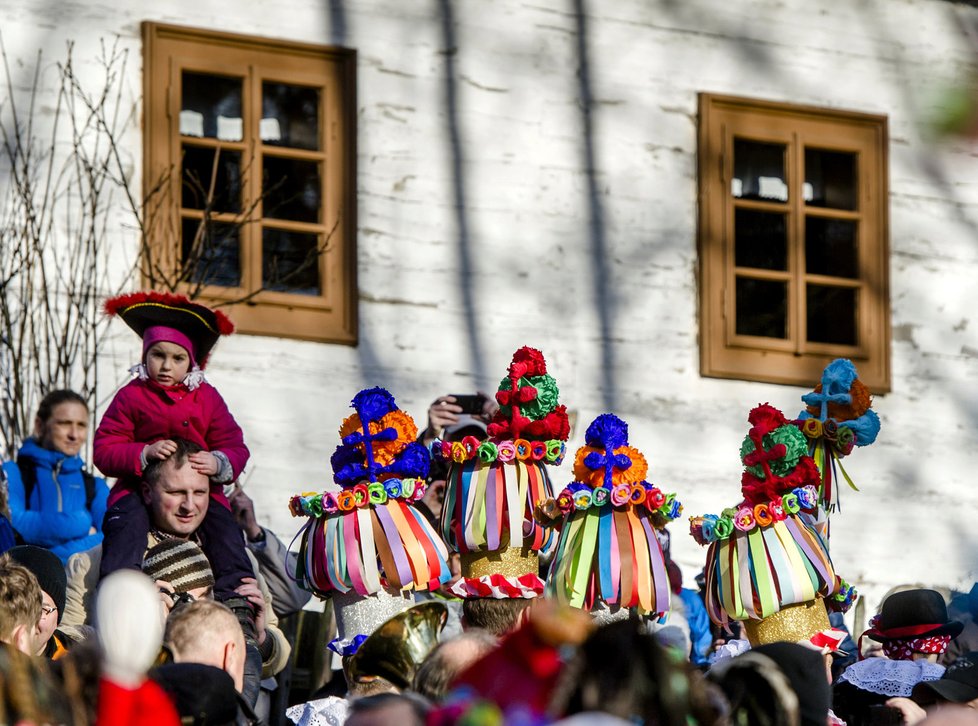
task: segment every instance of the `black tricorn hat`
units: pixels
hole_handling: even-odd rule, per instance
[[[961,633],[963,626],[961,622],[949,620],[945,600],[937,591],[929,589],[914,589],[893,594],[884,601],[879,615],[875,620],[875,625],[863,634],[868,637],[879,642],[887,642],[895,640],[906,640],[948,635],[954,637]]]
[[[222,311],[213,309],[180,295],[156,291],[145,291],[115,297],[106,301],[104,308],[106,313],[111,316],[117,315],[135,332],[142,338],[147,329],[156,326],[163,326],[176,329],[189,338],[195,348],[191,352],[201,368],[205,367],[208,356],[221,335],[230,335],[234,330],[234,325]]]

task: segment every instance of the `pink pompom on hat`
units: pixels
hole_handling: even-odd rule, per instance
[[[154,291],[145,291],[115,297],[106,301],[104,309],[109,316],[119,316],[143,341],[143,359],[150,347],[157,342],[170,342],[179,345],[188,351],[192,364],[203,369],[214,346],[220,337],[234,333],[234,325],[222,311],[213,309],[180,295]]]

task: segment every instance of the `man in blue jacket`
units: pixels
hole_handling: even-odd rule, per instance
[[[35,422],[34,435],[25,441],[19,451],[15,462],[5,462],[2,466],[8,489],[8,501],[13,527],[25,543],[50,549],[64,562],[74,553],[86,550],[100,543],[102,538],[102,523],[109,491],[105,481],[88,473],[79,454],[87,440],[90,414],[85,400],[75,392],[68,390],[56,390],[45,396],[40,405]]]

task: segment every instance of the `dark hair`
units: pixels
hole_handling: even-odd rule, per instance
[[[455,637],[440,643],[433,649],[419,666],[414,677],[413,690],[423,696],[437,702],[441,701],[448,693],[452,684],[459,674],[498,645],[498,639],[488,632],[478,629],[471,629]],[[453,653],[454,646],[469,644],[469,649],[461,658],[457,652]]]
[[[638,620],[632,618],[611,623],[595,630],[580,647],[561,675],[552,697],[551,711],[565,715],[594,711],[605,712],[623,719],[660,726],[684,726],[691,719],[700,724],[715,724],[720,714],[705,690],[700,674],[685,662],[675,659]]]
[[[40,402],[37,413],[37,417],[43,423],[47,423],[53,413],[54,408],[63,403],[69,402],[81,404],[88,411],[89,409],[87,401],[79,394],[72,390],[66,389],[60,389],[49,392]]]
[[[760,653],[750,651],[714,665],[706,676],[722,689],[729,702],[731,722],[748,726],[796,726],[802,722],[798,696],[789,679],[773,659]],[[827,679],[822,675],[822,682],[827,684]]]
[[[467,627],[480,628],[494,635],[501,636],[513,629],[522,611],[530,605],[531,600],[520,598],[507,598],[503,599],[487,598],[473,598],[463,600],[462,607],[464,622]]]
[[[180,438],[171,438],[178,448],[169,458],[162,460],[154,459],[148,463],[143,473],[143,481],[152,486],[158,484],[162,477],[164,467],[169,461],[175,469],[180,469],[186,464],[189,456],[203,450],[201,446],[191,441]]]
[[[410,706],[414,717],[414,725],[423,726],[426,722],[427,716],[431,708],[430,703],[419,695],[411,693],[382,693],[375,695],[362,697],[354,699],[350,705],[347,719],[349,723],[358,714],[364,714],[379,710],[383,708],[401,703]],[[403,726],[414,726],[409,721]]]

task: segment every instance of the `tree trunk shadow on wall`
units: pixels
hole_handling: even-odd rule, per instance
[[[478,323],[476,306],[477,284],[478,277],[474,268],[472,249],[473,242],[467,218],[467,195],[464,168],[463,140],[459,122],[458,97],[456,80],[455,57],[458,48],[451,0],[437,0],[441,24],[443,52],[445,58],[444,71],[445,108],[451,156],[453,192],[453,206],[458,236],[459,282],[470,358],[470,369],[479,385],[484,385],[488,379],[485,374],[483,349]]]
[[[612,298],[609,281],[608,254],[603,207],[597,183],[594,141],[595,131],[592,111],[594,100],[591,83],[588,41],[588,23],[584,0],[572,0],[577,30],[577,47],[579,59],[578,80],[579,107],[581,111],[583,166],[587,182],[587,195],[589,222],[589,240],[593,293],[600,332],[602,401],[606,410],[616,410],[616,395],[615,357],[611,342],[616,301]]]

